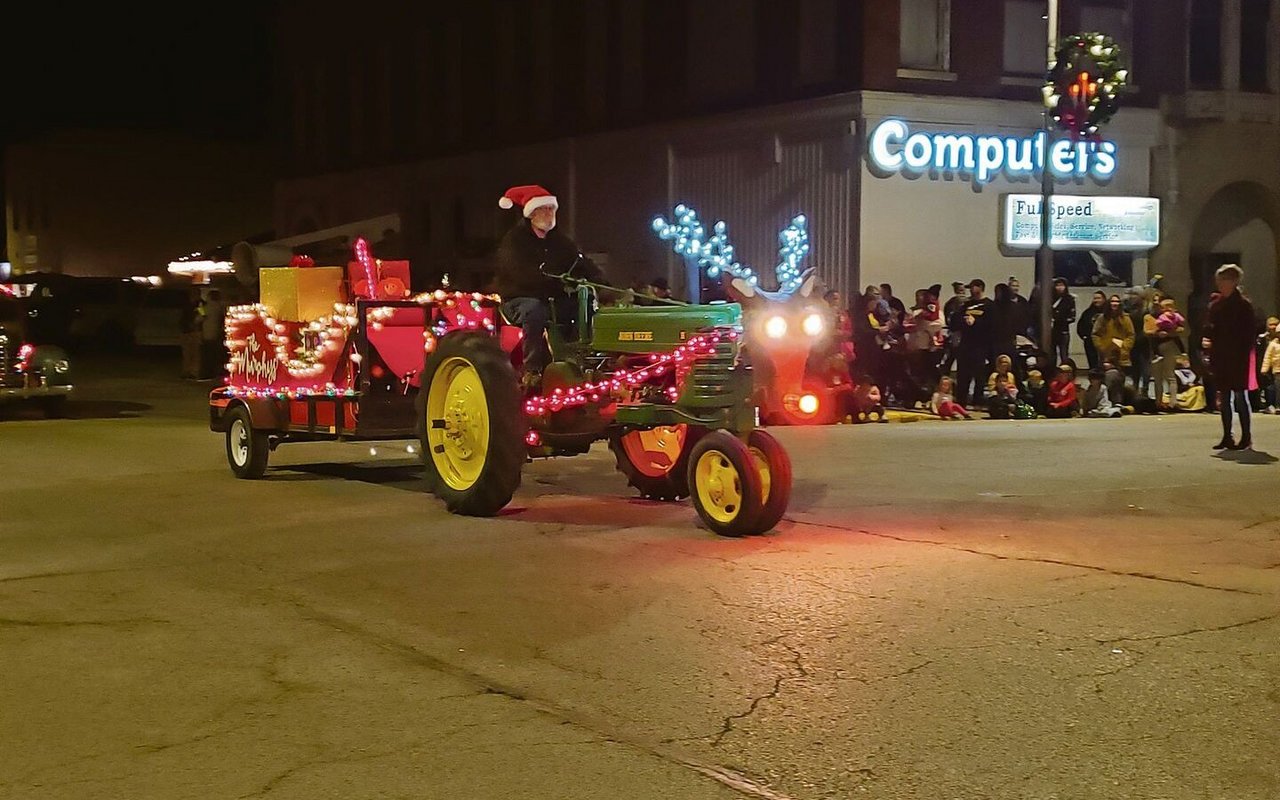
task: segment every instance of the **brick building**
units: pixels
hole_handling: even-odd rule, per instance
[[[868,142],[887,119],[938,136],[1016,141],[1032,136],[1039,124],[1047,3],[1042,0],[561,0],[541,3],[483,0],[458,8],[378,7],[353,20],[348,7],[285,3],[280,15],[279,80],[286,177],[276,186],[276,229],[286,236],[392,212],[401,214],[403,242],[423,278],[475,264],[510,221],[494,204],[504,187],[540,181],[562,197],[562,224],[622,280],[678,269],[647,223],[681,200],[725,221],[743,259],[766,269],[774,261],[775,234],[795,212],[810,216],[812,263],[829,283],[848,293],[864,283],[891,281],[903,291],[953,278],[1018,276],[1029,286],[1034,268],[1030,254],[1000,244],[1004,195],[1037,192],[1037,182],[1011,169],[977,182],[964,170],[884,171],[871,162]],[[1280,14],[1272,0],[1061,0],[1062,31],[1102,30],[1117,39],[1129,54],[1132,88],[1106,136],[1116,147],[1113,172],[1065,172],[1059,193],[1159,198],[1161,243],[1152,250],[1063,254],[1096,261],[1135,283],[1157,270],[1184,297],[1201,288],[1207,270],[1227,259],[1243,263],[1250,292],[1269,311],[1277,309],[1276,242],[1280,225]],[[352,45],[314,54],[315,43],[345,35]]]

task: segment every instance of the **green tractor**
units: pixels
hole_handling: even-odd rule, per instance
[[[519,485],[523,465],[530,459],[584,454],[597,441],[607,441],[630,485],[647,499],[675,501],[690,497],[705,526],[719,535],[738,536],[768,532],[781,521],[791,496],[792,470],[787,452],[771,435],[757,428],[751,376],[742,351],[742,308],[736,304],[603,307],[592,315],[597,291],[615,289],[564,276],[577,298],[577,315],[572,324],[562,324],[555,313],[547,334],[553,357],[536,392],[523,392],[516,374],[520,356],[520,328],[507,324],[498,313],[482,332],[465,328],[445,331],[433,341],[420,380],[418,427],[429,488],[456,514],[492,516],[508,504]]]

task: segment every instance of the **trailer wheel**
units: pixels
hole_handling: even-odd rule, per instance
[[[746,444],[726,431],[714,431],[701,438],[692,448],[689,458],[689,478],[695,510],[710,530],[722,536],[742,536],[757,532],[757,523],[763,507],[763,495],[760,472]]]
[[[792,486],[792,466],[789,456],[783,447],[771,434],[756,428],[748,437],[747,446],[757,467],[761,482],[763,505],[761,512],[756,521],[754,533],[764,533],[773,529],[781,520],[789,505]]]
[[[687,425],[677,425],[615,433],[609,438],[609,447],[615,455],[617,470],[627,477],[628,484],[636,489],[646,499],[666,501],[682,500],[690,495],[688,468],[689,451],[697,437],[694,430]]]
[[[270,447],[268,434],[264,431],[254,429],[249,412],[244,406],[236,406],[227,414],[226,439],[226,452],[229,465],[234,475],[241,479],[259,479],[264,475],[268,462]]]
[[[508,504],[519,485],[528,450],[524,441],[525,425],[515,371],[494,338],[479,334],[453,334],[442,338],[433,353],[427,358],[422,375],[421,431],[424,472],[429,490],[443,500],[451,513],[475,516],[493,516]]]

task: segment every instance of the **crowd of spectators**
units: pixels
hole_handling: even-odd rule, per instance
[[[951,295],[943,300],[941,284],[917,290],[909,307],[888,284],[869,286],[845,310],[837,292],[825,295],[841,319],[842,348],[855,384],[875,386],[887,407],[928,411],[944,419],[972,419],[981,411],[991,419],[1112,418],[1131,413],[1212,412],[1220,408],[1208,351],[1201,343],[1216,293],[1189,316],[1154,283],[1111,295],[1097,290],[1081,310],[1064,280],[1054,280],[1050,302],[1051,352],[1040,348],[1037,291],[1024,298],[1017,278],[1010,278],[988,295],[984,280],[951,283]],[[1272,317],[1258,337],[1247,401],[1254,410],[1280,411],[1280,319]],[[1085,364],[1078,364],[1071,354],[1074,335],[1082,344]]]

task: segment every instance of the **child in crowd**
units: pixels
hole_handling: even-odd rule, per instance
[[[1177,311],[1175,302],[1171,299],[1161,300],[1160,307],[1161,311],[1156,320],[1157,329],[1162,332],[1173,335],[1186,326],[1186,318]]]
[[[1012,368],[1012,359],[1007,355],[1000,355],[996,361],[995,371],[990,375],[987,385],[987,391],[990,397],[988,408],[991,419],[1009,419],[1014,417],[1018,407],[1021,388]]]
[[[875,384],[865,383],[857,386],[853,394],[853,412],[850,416],[853,423],[872,422],[886,422],[881,390]]]
[[[1264,403],[1269,409],[1269,413],[1280,413],[1280,318],[1270,316],[1267,321],[1267,332],[1264,336],[1265,346],[1261,363],[1262,384]]]
[[[1199,377],[1192,368],[1189,357],[1181,354],[1176,361],[1175,376],[1178,382],[1178,393],[1176,398],[1175,407],[1181,411],[1196,412],[1205,410],[1206,404],[1205,389],[1201,382]]]
[[[1079,406],[1073,368],[1068,364],[1061,364],[1054,379],[1050,382],[1048,390],[1048,406],[1045,415],[1050,418],[1067,418],[1079,416]]]
[[[973,419],[964,407],[954,401],[954,386],[952,378],[948,376],[944,376],[940,379],[931,401],[931,411],[943,419]]]
[[[1104,418],[1119,417],[1122,412],[1120,407],[1112,403],[1109,397],[1107,388],[1104,384],[1105,372],[1100,368],[1094,368],[1088,374],[1089,384],[1084,393],[1082,406],[1085,417]]]
[[[1027,380],[1024,394],[1025,394],[1028,404],[1032,407],[1036,414],[1042,416],[1046,414],[1048,399],[1048,388],[1040,370],[1032,369],[1027,374]]]

